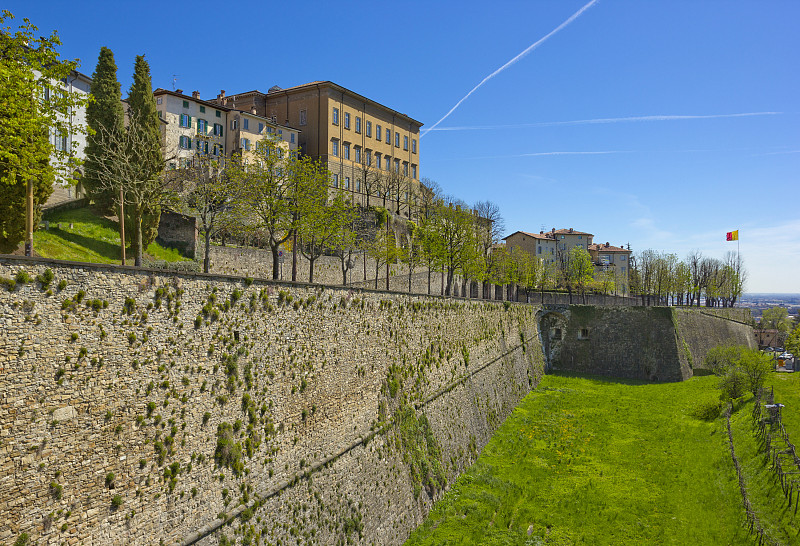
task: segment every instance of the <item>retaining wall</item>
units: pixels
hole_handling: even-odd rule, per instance
[[[8,544],[26,532],[34,543],[129,544],[216,544],[228,539],[275,544],[401,544],[443,491],[477,456],[496,428],[541,377],[544,361],[536,338],[536,306],[468,301],[235,278],[8,257],[0,258],[0,278],[11,279],[23,272],[39,279],[0,290],[0,539]]]

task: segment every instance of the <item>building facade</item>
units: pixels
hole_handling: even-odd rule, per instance
[[[51,130],[49,137],[55,152],[68,151],[72,156],[81,160],[85,160],[86,132],[86,104],[71,109],[64,117],[69,116],[68,131],[62,132]],[[68,172],[66,166],[53,154],[51,158],[51,164],[56,168],[56,179],[53,192],[44,206],[45,208],[53,206],[81,197],[85,195],[80,179],[83,173],[82,166],[78,167],[77,172]],[[43,89],[43,100],[49,100],[50,94],[65,93],[75,93],[83,99],[88,99],[92,82],[92,78],[77,71],[72,71],[70,75],[62,80],[51,84]]]
[[[331,173],[331,187],[350,194],[354,202],[364,205],[381,205],[395,213],[409,217],[413,215],[421,193],[419,133],[422,123],[410,117],[329,81],[320,81],[284,89],[274,86],[266,94],[257,90],[226,96],[223,90],[213,102],[233,109],[252,111],[287,127],[294,127],[300,130],[298,143],[303,153],[323,161]]]
[[[629,295],[629,264],[631,251],[621,247],[612,246],[607,242],[603,244],[597,244],[593,243],[594,234],[578,231],[571,228],[558,230],[554,229],[546,232],[533,233],[518,231],[504,238],[509,253],[515,246],[534,256],[540,258],[547,264],[554,264],[567,257],[573,248],[583,248],[590,254],[595,271],[595,278],[602,283],[613,284],[614,289],[623,295]]]

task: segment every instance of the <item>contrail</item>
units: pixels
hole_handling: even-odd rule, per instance
[[[425,129],[419,138],[421,138],[436,127],[463,103],[471,95],[489,80],[517,62],[539,46],[552,36],[567,26],[580,16],[586,10],[594,5],[599,0],[591,0],[574,14],[552,31],[539,40],[534,43],[509,61],[486,77],[459,101],[440,119],[429,128]]]
[[[695,115],[660,115],[638,116],[561,121],[542,122],[523,124],[492,125],[486,126],[457,126],[432,128],[428,130],[443,131],[457,131],[480,130],[525,128],[540,127],[597,124],[625,123],[636,122],[661,121],[690,120],[747,117],[776,115],[783,114],[783,112],[768,112],[751,112],[727,114]]]

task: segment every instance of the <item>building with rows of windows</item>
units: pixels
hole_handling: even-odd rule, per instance
[[[166,154],[169,159],[168,168],[179,168],[198,153],[221,159],[240,152],[246,158],[254,152],[258,141],[267,136],[271,136],[284,142],[286,148],[292,150],[297,148],[299,131],[276,123],[271,120],[252,111],[243,111],[200,99],[199,92],[193,92],[191,96],[183,94],[182,90],[171,91],[159,88],[154,91],[159,116],[163,122],[162,129]]]
[[[266,93],[257,90],[229,95],[222,91],[213,102],[223,107],[254,112],[286,127],[295,127],[300,130],[298,142],[302,152],[325,162],[331,174],[331,187],[351,193],[354,202],[365,205],[381,205],[396,213],[410,217],[423,189],[420,184],[419,137],[421,122],[329,81],[319,81],[285,89],[274,86]]]
[[[573,248],[581,248],[587,250],[595,267],[595,274],[598,275],[602,272],[611,272],[619,291],[625,295],[629,294],[629,275],[631,250],[611,245],[607,242],[598,244],[593,242],[594,234],[578,231],[571,228],[558,230],[554,228],[547,232],[532,233],[517,231],[504,238],[507,250],[511,252],[514,247],[518,247],[532,255],[542,258],[546,263],[554,263],[567,256]]]

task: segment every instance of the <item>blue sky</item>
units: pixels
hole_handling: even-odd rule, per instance
[[[437,181],[445,191],[469,202],[488,199],[500,205],[508,232],[570,227],[593,233],[598,241],[672,252],[683,258],[692,248],[719,259],[736,245],[725,241],[725,232],[739,228],[741,252],[750,276],[746,289],[752,292],[800,292],[800,140],[799,3],[791,1],[597,0],[462,2],[251,2],[227,11],[220,2],[38,2],[7,0],[6,6],[18,19],[28,17],[43,30],[57,29],[63,41],[62,55],[82,60],[81,72],[92,74],[101,45],[114,50],[124,93],[130,87],[134,55],[145,53],[151,65],[154,85],[170,89],[177,74],[177,87],[209,99],[223,89],[230,93],[328,79],[402,112],[432,127],[480,82],[586,7],[580,15],[524,56],[489,79],[420,140],[421,175]]]

